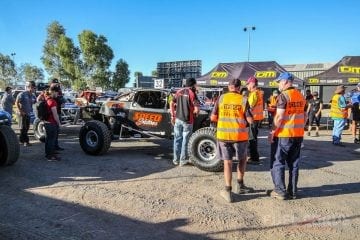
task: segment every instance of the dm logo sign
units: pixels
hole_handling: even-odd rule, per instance
[[[228,75],[228,73],[224,71],[216,71],[211,73],[211,78],[226,78]]]
[[[345,73],[356,74],[360,74],[360,67],[350,66],[339,66],[338,71],[340,73]]]
[[[275,78],[276,76],[276,72],[274,71],[259,71],[255,73],[255,77],[258,78]]]

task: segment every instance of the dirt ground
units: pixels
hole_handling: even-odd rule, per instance
[[[60,138],[61,145],[67,149],[61,155],[63,159],[59,162],[47,162],[44,157],[44,144],[32,140],[33,146],[27,148],[21,147],[20,160],[13,166],[0,169],[0,239],[124,239],[358,239],[360,232],[360,179],[359,174],[360,160],[360,145],[351,143],[351,137],[347,131],[344,136],[345,148],[335,147],[330,143],[330,131],[323,130],[320,137],[306,137],[303,151],[299,183],[299,199],[284,201],[273,199],[265,195],[265,190],[273,188],[269,170],[269,146],[266,141],[267,129],[261,129],[259,148],[264,163],[257,166],[249,165],[245,180],[247,185],[257,189],[254,193],[235,196],[235,203],[229,204],[222,200],[218,193],[223,187],[223,174],[202,171],[192,166],[176,167],[172,165],[172,142],[167,140],[113,142],[108,154],[96,157],[85,155],[79,145],[77,136],[79,127],[69,127],[64,129]]]

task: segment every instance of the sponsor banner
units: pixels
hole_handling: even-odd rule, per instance
[[[356,66],[339,66],[338,68],[338,72],[341,73],[356,74],[360,74],[360,67]]]
[[[277,71],[259,71],[255,72],[255,77],[258,78],[276,78],[277,73],[275,72]]]
[[[156,127],[160,123],[162,119],[162,114],[143,112],[135,112],[133,118],[133,120],[137,126],[143,126]]]

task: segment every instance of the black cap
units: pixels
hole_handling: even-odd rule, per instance
[[[232,85],[236,87],[240,87],[241,85],[241,81],[238,79],[232,79],[230,80],[228,85]]]
[[[51,83],[59,83],[59,80],[57,78],[53,78],[51,81]]]
[[[185,86],[188,87],[194,87],[192,86],[196,85],[196,80],[193,78],[188,78],[186,81],[186,82]]]

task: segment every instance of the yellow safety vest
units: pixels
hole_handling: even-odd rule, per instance
[[[247,100],[247,98],[238,93],[233,92],[229,92],[221,96],[219,100],[218,112],[217,135],[217,140],[238,142],[241,141],[248,141],[248,129],[246,128],[247,122],[245,118],[245,111]]]
[[[304,133],[304,124],[305,126],[304,117],[305,107],[306,101],[303,96],[298,90],[294,89],[289,89],[282,92],[287,100],[286,107],[283,118],[279,127],[275,132],[274,135],[276,137],[282,138],[303,137]]]
[[[336,94],[332,97],[331,104],[330,113],[330,117],[335,118],[347,118],[348,113],[347,109],[341,109],[339,106],[339,100],[342,95],[340,94]]]

